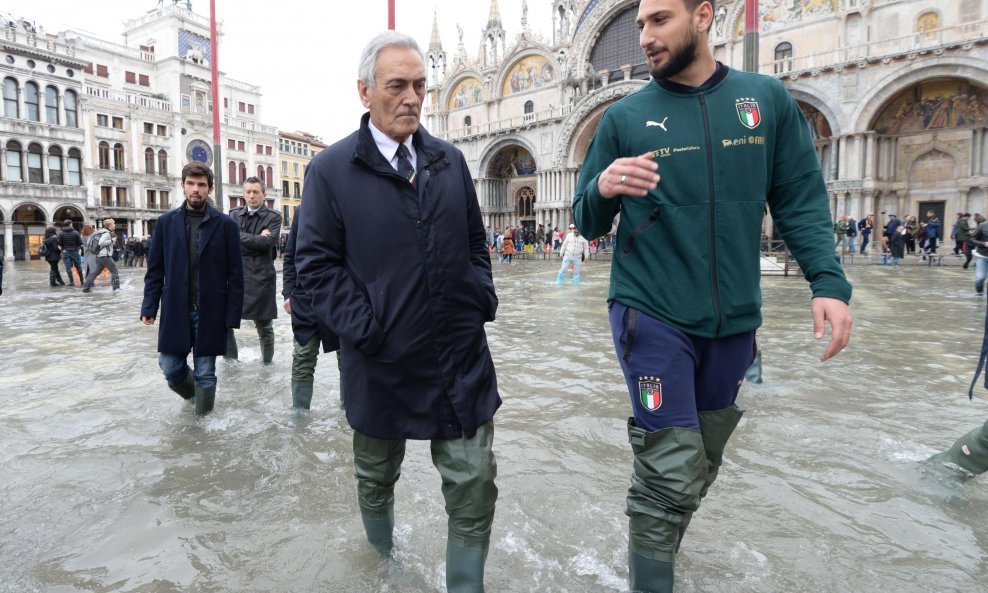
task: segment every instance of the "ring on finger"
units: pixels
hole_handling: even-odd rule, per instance
[[[622,175],[619,181],[619,184],[624,185],[627,179],[627,175]]]

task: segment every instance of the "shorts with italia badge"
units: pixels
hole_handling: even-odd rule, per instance
[[[699,430],[698,412],[721,410],[732,405],[736,399],[748,368],[753,363],[755,352],[755,330],[719,338],[705,338],[689,335],[642,312],[613,300],[609,306],[609,317],[616,353],[624,374],[631,399],[635,426],[650,432],[671,427],[683,427]]]

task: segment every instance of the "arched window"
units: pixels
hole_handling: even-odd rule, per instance
[[[3,80],[3,90],[4,112],[4,117],[15,118],[19,118],[18,91],[18,84],[16,79],[8,77]]]
[[[155,170],[155,154],[153,148],[147,147],[144,152],[145,174],[154,174]]]
[[[526,186],[521,188],[518,194],[517,211],[517,215],[520,217],[530,217],[534,216],[535,193],[534,189],[528,186]]]
[[[264,167],[262,165],[258,165],[256,175],[257,178],[263,180],[265,177],[264,171]]]
[[[12,140],[7,142],[6,149],[6,166],[7,170],[6,179],[9,181],[23,181],[22,166],[22,148],[19,142]]]
[[[163,149],[158,150],[158,174],[162,176],[168,176],[168,159],[167,152]]]
[[[472,124],[472,120],[471,116],[467,115],[469,116],[465,116],[464,121],[464,127],[470,127]]]
[[[524,114],[532,114],[534,111],[534,102],[530,100],[525,102],[524,107]]]
[[[776,46],[774,54],[775,63],[774,66],[774,71],[776,74],[791,71],[793,66],[792,60],[793,54],[793,47],[791,43],[787,42],[782,42]]]
[[[43,153],[41,145],[37,143],[31,143],[28,148],[27,158],[28,174],[28,181],[31,183],[44,183],[43,169],[42,165],[43,157]]]
[[[235,161],[230,161],[228,165],[228,174],[227,183],[234,183],[237,177],[236,172],[237,174],[237,167]]]
[[[628,64],[632,65],[632,71],[631,78],[647,80],[650,76],[643,52],[639,44],[639,36],[637,27],[635,22],[638,8],[636,3],[615,16],[602,30],[590,54],[590,62],[595,73],[606,69],[611,72],[610,80],[620,80],[623,76],[620,66]]]
[[[920,33],[927,33],[940,28],[940,16],[937,12],[931,11],[927,11],[917,17],[916,26],[916,31]]]
[[[121,171],[125,170],[125,157],[124,148],[122,144],[118,143],[113,146],[113,156],[114,170]]]
[[[265,181],[267,188],[273,188],[273,169],[270,165],[266,169]]]
[[[62,160],[62,149],[56,145],[49,147],[48,154],[49,183],[53,185],[65,185],[63,173]]]
[[[45,90],[45,103],[46,119],[47,123],[57,125],[61,123],[60,121],[58,109],[58,90],[53,86],[47,86]]]
[[[27,119],[33,121],[40,121],[40,105],[39,88],[36,83],[30,81],[25,84],[25,102]]]
[[[66,119],[66,126],[76,128],[78,127],[77,104],[77,94],[73,91],[70,90],[65,92],[63,99],[63,103]]]
[[[71,148],[68,152],[67,164],[68,182],[69,185],[78,186],[82,186],[81,169],[81,152],[75,148]]]
[[[101,141],[98,145],[98,165],[100,169],[110,169],[110,151],[109,144],[105,141]]]
[[[247,171],[245,163],[241,162],[239,165],[239,177],[238,184],[243,185],[246,180],[247,176]]]

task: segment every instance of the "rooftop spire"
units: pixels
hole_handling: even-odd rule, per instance
[[[430,51],[441,51],[442,47],[438,24],[437,14],[434,10],[434,19],[429,50]]]
[[[495,25],[500,26],[501,24],[501,19],[497,2],[497,0],[492,0],[490,10],[488,25],[490,27]]]

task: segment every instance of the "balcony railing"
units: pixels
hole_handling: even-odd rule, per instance
[[[539,124],[557,121],[569,115],[573,108],[569,105],[554,107],[543,111],[526,114],[510,118],[477,124],[435,134],[441,138],[449,141],[460,140],[474,136],[490,135],[519,128],[528,127]]]
[[[149,109],[167,112],[172,112],[171,102],[153,98],[147,95],[136,94],[104,88],[86,84],[85,89],[86,94],[92,97],[131,104]]]
[[[903,36],[846,47],[840,47],[824,52],[802,56],[796,56],[762,63],[760,69],[763,74],[797,74],[831,68],[838,66],[863,62],[873,62],[892,57],[959,46],[985,41],[988,37],[988,20],[981,20],[954,26],[936,29],[925,32],[918,32]]]
[[[223,122],[225,126],[238,127],[245,130],[272,135],[277,135],[278,131],[277,127],[262,124],[238,118],[223,117]]]

